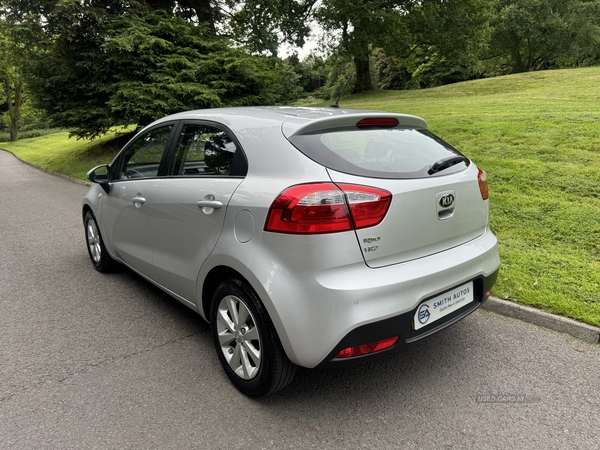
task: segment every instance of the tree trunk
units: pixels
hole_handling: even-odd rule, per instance
[[[355,85],[354,92],[359,92],[372,90],[373,88],[370,72],[369,55],[359,57],[354,55],[354,62],[356,70],[356,80]]]
[[[359,22],[353,24],[354,28],[353,33],[353,41],[350,46],[356,70],[356,79],[354,89],[354,93],[359,92],[372,90],[373,88],[370,72],[370,66],[369,61],[370,53],[369,44],[363,30],[361,23]]]
[[[196,12],[198,19],[199,23],[202,23],[208,25],[208,28],[212,35],[216,35],[216,31],[215,22],[214,12],[210,0],[192,0],[192,4]]]
[[[10,141],[13,142],[18,139],[18,128],[20,119],[22,100],[22,94],[23,86],[21,81],[15,81],[14,90],[9,79],[5,80],[5,88],[6,98],[10,120]]]
[[[210,0],[181,0],[177,2],[181,6],[194,12],[199,23],[207,26],[208,31],[213,35],[217,34],[215,23],[219,14],[218,8],[214,8]]]

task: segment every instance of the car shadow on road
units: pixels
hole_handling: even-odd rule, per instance
[[[286,389],[264,400],[268,407],[276,411],[287,404],[300,402],[309,404],[313,400],[327,398],[338,408],[353,410],[362,406],[366,407],[379,399],[386,399],[391,396],[406,404],[441,400],[434,398],[428,398],[431,386],[453,385],[471,359],[476,357],[473,348],[473,338],[479,331],[475,320],[467,318],[453,326],[423,340],[363,363],[339,368],[315,369],[299,369],[295,379]]]
[[[471,354],[470,349],[480,332],[475,321],[468,317],[455,325],[423,340],[368,361],[340,368],[312,369],[299,368],[293,382],[283,390],[265,399],[253,401],[258,408],[265,407],[273,414],[292,405],[309,407],[313,403],[327,399],[338,408],[355,409],[362,404],[367,405],[379,397],[395,396],[402,402],[423,401],[423,395],[427,396],[428,386],[446,382],[454,378],[464,367]],[[194,311],[173,298],[134,272],[123,266],[109,276],[116,284],[115,290],[130,289],[136,293],[129,301],[142,302],[149,315],[158,314],[163,317],[168,316],[174,327],[196,331],[202,343],[198,353],[218,360],[212,350],[212,341],[209,324]],[[215,378],[225,378],[225,374],[220,371],[214,374]]]

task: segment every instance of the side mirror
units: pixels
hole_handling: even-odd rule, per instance
[[[90,170],[86,175],[87,179],[92,182],[100,185],[104,188],[107,188],[111,180],[110,166],[106,164],[100,165]]]

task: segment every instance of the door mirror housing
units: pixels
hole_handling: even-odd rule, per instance
[[[111,182],[111,175],[110,166],[106,164],[97,166],[89,171],[86,176],[89,181],[102,185],[102,186],[107,185]]]
[[[97,166],[89,171],[86,175],[87,179],[92,182],[100,185],[105,192],[108,193],[110,188],[111,177],[111,173],[110,166],[106,164]]]

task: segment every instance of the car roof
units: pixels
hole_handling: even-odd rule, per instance
[[[338,108],[312,107],[278,106],[254,106],[250,107],[237,107],[194,110],[174,114],[161,119],[155,123],[172,120],[202,120],[223,122],[235,130],[240,126],[247,127],[247,118],[258,119],[265,119],[273,123],[279,123],[285,136],[289,138],[294,135],[308,133],[318,130],[354,126],[363,118],[397,118],[401,127],[421,128],[426,129],[428,124],[422,118],[411,115],[378,111]]]

